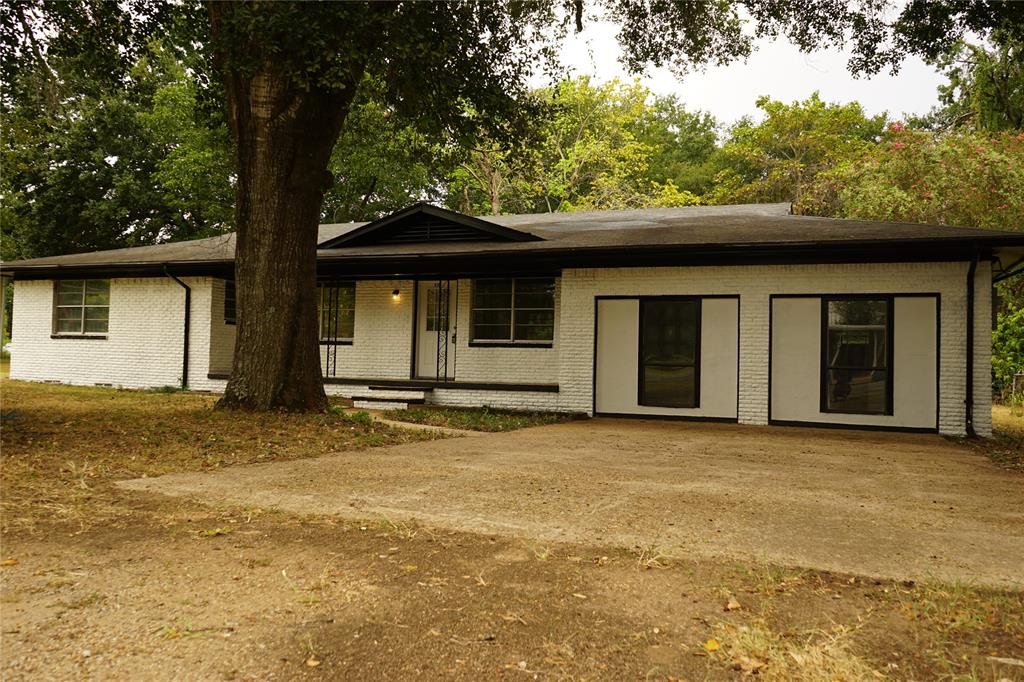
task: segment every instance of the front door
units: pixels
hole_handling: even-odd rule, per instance
[[[453,331],[449,326],[455,293],[451,281],[422,281],[418,282],[417,307],[416,378],[450,380],[454,378],[454,346]]]

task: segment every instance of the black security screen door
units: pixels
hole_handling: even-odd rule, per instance
[[[699,370],[701,305],[698,298],[660,298],[640,300],[639,405],[650,406],[692,408],[699,406]]]

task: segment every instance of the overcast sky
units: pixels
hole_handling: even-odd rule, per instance
[[[731,123],[743,115],[758,115],[755,100],[762,94],[786,102],[805,99],[817,89],[825,101],[840,102],[859,101],[870,115],[886,111],[895,119],[906,113],[924,114],[937,103],[936,86],[944,80],[934,69],[916,58],[906,60],[899,74],[894,76],[886,72],[870,78],[853,78],[846,68],[847,57],[844,53],[834,50],[803,54],[784,39],[760,42],[746,63],[740,62],[687,75],[682,81],[666,70],[655,70],[640,80],[657,93],[676,93],[689,108],[709,111],[722,123]],[[563,63],[577,75],[590,75],[600,81],[629,77],[617,61],[619,54],[615,26],[607,22],[591,22],[580,35],[571,34],[562,54]]]

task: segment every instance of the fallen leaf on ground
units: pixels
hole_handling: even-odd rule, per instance
[[[321,661],[312,656],[306,660],[305,664],[309,667],[316,667],[320,665]]]
[[[737,610],[741,608],[741,604],[733,597],[730,597],[725,607],[725,611],[732,611]]]
[[[706,641],[703,646],[706,651],[711,652],[717,651],[721,646],[720,642],[716,639],[712,638]]]
[[[8,559],[0,561],[0,566],[13,566],[18,564],[18,559],[11,558],[13,559]]]
[[[767,665],[767,663],[758,659],[742,655],[736,661],[733,668],[740,671],[747,675],[756,674]]]

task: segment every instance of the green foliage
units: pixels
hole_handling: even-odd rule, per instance
[[[716,185],[707,196],[708,202],[718,204],[762,202],[792,202],[799,205],[808,186],[812,185],[819,174],[831,168],[839,162],[865,150],[880,136],[885,124],[886,114],[868,117],[858,103],[832,104],[823,102],[816,92],[806,101],[787,104],[764,97],[757,98],[757,106],[764,111],[765,117],[761,124],[745,118],[733,126],[717,160],[723,168],[716,178]]]
[[[529,144],[501,145],[493,141],[470,148],[451,177],[448,202],[458,209],[479,213],[568,211],[681,206],[699,204],[699,197],[685,186],[681,189],[675,182],[691,180],[713,151],[713,119],[703,114],[690,114],[674,99],[654,99],[649,90],[637,83],[623,83],[617,80],[598,85],[585,78],[564,81],[535,93],[546,105],[546,115],[535,120]]]
[[[139,245],[208,235],[230,229],[232,196],[230,144],[224,124],[203,118],[196,104],[197,84],[177,59],[156,43],[132,67],[122,83],[105,85],[93,93],[67,98],[53,111],[47,103],[28,97],[10,103],[2,118],[2,163],[0,167],[0,193],[3,197],[4,258],[20,258]],[[60,61],[49,66],[62,85],[83,78],[73,63]],[[39,73],[28,71],[22,76],[30,82],[39,78]]]
[[[998,314],[996,327],[993,333],[993,388],[996,393],[1007,397],[1012,388],[1014,375],[1024,371],[1024,306],[1012,308]],[[1016,396],[1019,401],[1022,396]]]
[[[380,85],[368,78],[364,82],[348,116],[329,163],[335,182],[325,195],[322,213],[324,222],[368,221],[404,207],[416,201],[440,202],[444,184],[444,175],[450,166],[440,137],[421,132],[415,123],[402,118],[395,109],[384,102]]]
[[[966,126],[990,132],[1021,129],[1024,125],[1024,41],[1004,31],[998,31],[993,34],[991,44],[974,44],[961,41],[948,53],[939,58],[936,63],[944,72],[947,82],[939,87],[940,107],[929,114],[927,121],[931,127],[946,128]]]
[[[717,122],[711,114],[699,111],[689,112],[675,95],[664,96],[655,96],[639,121],[633,124],[633,133],[638,140],[652,148],[647,174],[650,179],[664,186],[671,184],[683,191],[699,196],[711,190],[717,170],[714,160],[718,150]]]
[[[846,218],[970,226],[1000,229],[1020,229],[1024,219],[1024,134],[1003,133],[998,135],[961,131],[938,135],[910,130],[899,124],[893,124],[879,144],[870,146],[821,177],[813,192],[805,199],[804,206],[809,212]]]

